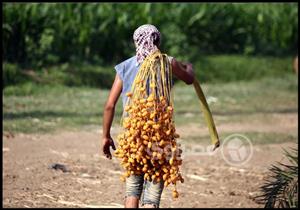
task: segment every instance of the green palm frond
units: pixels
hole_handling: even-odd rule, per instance
[[[277,161],[277,165],[271,165],[270,170],[269,168],[270,173],[265,182],[261,187],[262,194],[256,197],[257,201],[265,204],[265,208],[298,208],[298,149],[291,149],[291,151],[284,150],[284,154],[287,158],[289,160],[289,164],[284,164]]]

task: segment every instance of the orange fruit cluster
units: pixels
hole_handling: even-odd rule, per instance
[[[175,186],[172,197],[177,198],[179,195],[176,189],[176,182],[180,181],[181,183],[185,182],[180,172],[179,167],[182,163],[180,146],[176,141],[179,136],[176,131],[174,122],[172,118],[173,114],[173,106],[168,102],[166,97],[154,95],[155,91],[148,95],[146,91],[146,88],[141,85],[138,90],[139,92],[139,97],[133,98],[133,94],[129,91],[126,95],[132,101],[126,105],[124,109],[127,114],[123,121],[124,132],[118,136],[118,147],[115,152],[115,156],[121,159],[121,164],[127,172],[121,176],[121,180],[124,181],[131,175],[143,175],[145,180],[157,182],[163,181],[165,187],[171,184]],[[150,88],[155,88],[155,84],[150,84]]]

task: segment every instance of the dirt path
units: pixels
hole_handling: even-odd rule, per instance
[[[101,133],[97,131],[83,131],[79,132],[66,132],[54,134],[38,135],[32,135],[18,134],[13,137],[3,136],[3,207],[116,207],[123,207],[124,184],[119,179],[122,170],[117,159],[108,160],[103,157],[99,149]],[[259,187],[262,183],[270,164],[283,159],[281,147],[286,148],[295,144],[292,143],[255,146],[252,157],[248,163],[239,167],[235,167],[225,162],[219,149],[213,156],[203,155],[185,155],[182,170],[185,180],[185,184],[179,184],[178,189],[180,193],[180,199],[172,200],[171,193],[172,188],[167,188],[162,195],[161,207],[262,207],[262,204],[256,203],[253,197],[258,194]],[[66,173],[47,168],[54,163],[65,164],[71,171]],[[117,131],[113,130],[115,135]]]

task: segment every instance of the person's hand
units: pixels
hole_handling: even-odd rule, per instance
[[[112,159],[112,156],[110,152],[110,145],[114,151],[115,149],[116,151],[116,148],[114,144],[113,139],[110,137],[105,137],[104,139],[103,137],[102,144],[102,149],[104,154],[107,158]]]

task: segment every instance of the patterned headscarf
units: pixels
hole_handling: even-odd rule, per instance
[[[147,24],[141,26],[136,29],[133,35],[133,39],[136,46],[136,54],[138,63],[142,63],[145,58],[150,54],[158,49],[154,42],[157,42],[158,46],[160,43],[160,33],[157,28],[153,25]]]

